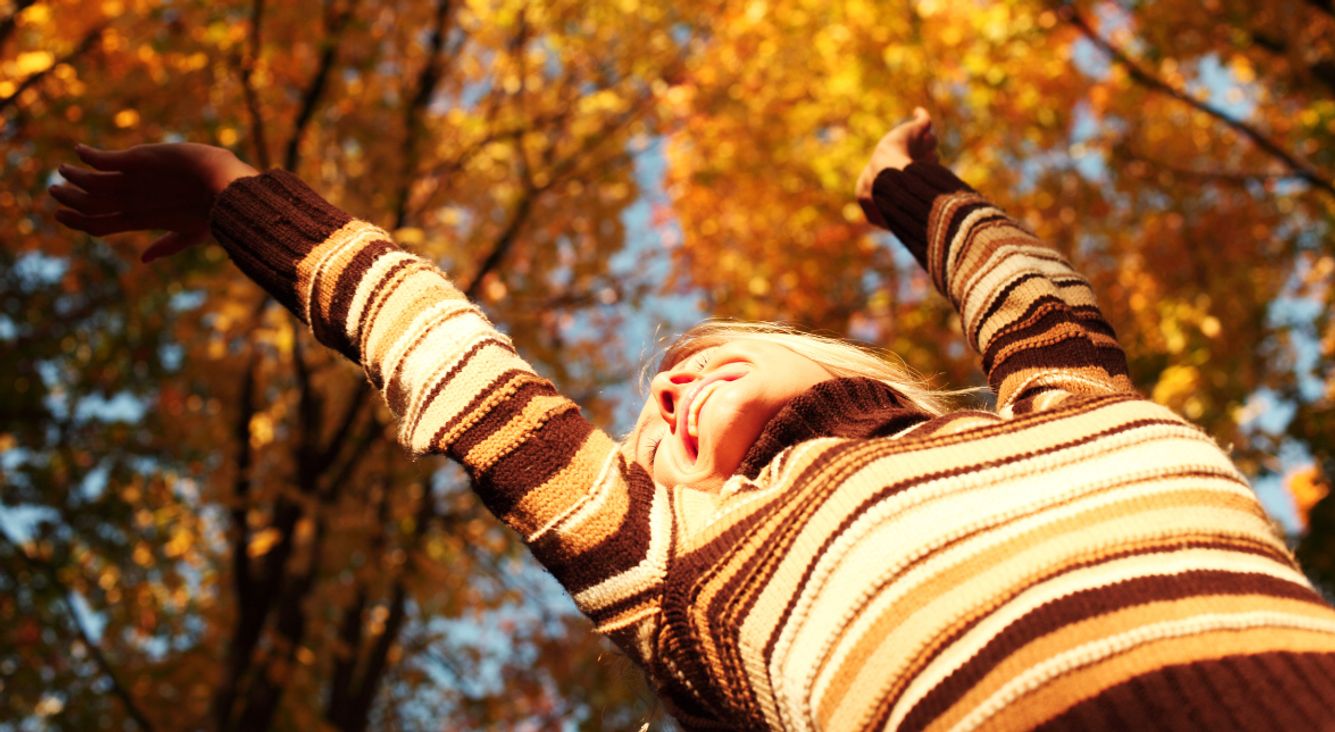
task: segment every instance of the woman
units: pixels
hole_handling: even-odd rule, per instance
[[[169,255],[213,233],[239,267],[306,322],[319,340],[358,361],[400,419],[399,440],[414,453],[443,452],[465,465],[489,508],[517,532],[599,627],[642,665],[679,720],[690,728],[862,729],[867,728],[1314,728],[1335,726],[1335,614],[1309,586],[1236,468],[1208,435],[1132,390],[1123,354],[1084,281],[1058,256],[938,164],[930,118],[921,110],[882,139],[857,187],[869,220],[895,232],[958,310],[997,395],[997,411],[943,412],[934,396],[903,374],[849,347],[777,329],[711,325],[692,331],[669,350],[633,432],[620,444],[588,423],[431,264],[396,247],[384,232],[331,206],[288,172],[257,172],[216,147],[145,145],[120,152],[78,151],[93,169],[61,168],[69,183],[53,188],[62,223],[96,235],[150,228],[169,230],[144,257]]]

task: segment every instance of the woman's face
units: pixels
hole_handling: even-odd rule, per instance
[[[634,459],[660,483],[671,486],[684,484],[699,489],[716,490],[733,474],[766,425],[788,401],[834,375],[814,361],[787,348],[763,341],[739,340],[699,351],[652,378],[650,395],[626,444]]]

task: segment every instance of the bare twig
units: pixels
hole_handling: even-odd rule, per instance
[[[284,157],[284,169],[295,170],[300,156],[300,145],[306,129],[317,110],[335,63],[343,34],[354,14],[356,2],[352,0],[342,9],[336,8],[337,0],[326,0],[324,17],[327,36],[322,43],[323,47],[316,73],[302,98]]]
[[[450,31],[451,0],[438,0],[426,60],[417,80],[416,89],[411,101],[404,107],[404,136],[401,152],[402,175],[394,206],[394,230],[403,227],[408,219],[408,203],[417,168],[416,153],[422,130],[422,114],[447,70],[446,65],[449,59],[444,55],[445,43]]]
[[[1114,154],[1126,159],[1147,164],[1155,169],[1180,177],[1209,182],[1221,182],[1239,185],[1252,183],[1298,179],[1298,174],[1291,172],[1249,172],[1218,170],[1209,170],[1186,168],[1141,154],[1124,145],[1117,145],[1113,149]]]
[[[240,77],[243,94],[250,121],[252,142],[257,163],[261,170],[266,170],[272,165],[265,133],[265,125],[257,93],[253,84],[252,77],[261,53],[261,33],[264,5],[264,0],[253,0],[250,13],[247,49],[241,62]]]
[[[13,8],[10,14],[0,20],[0,46],[2,46],[15,29],[18,16],[26,9],[34,4],[35,0],[17,0],[14,4]]]
[[[1174,87],[1151,72],[1129,56],[1126,52],[1098,34],[1083,16],[1070,4],[1061,4],[1058,9],[1060,16],[1077,29],[1093,44],[1109,55],[1113,61],[1122,66],[1130,77],[1147,88],[1182,102],[1216,119],[1249,140],[1255,145],[1293,171],[1295,176],[1330,195],[1335,196],[1335,182],[1309,162],[1284,149],[1280,144],[1249,123],[1233,118],[1217,107]]]
[[[230,718],[237,691],[259,637],[263,619],[263,606],[253,601],[253,584],[247,552],[250,536],[246,519],[251,485],[250,468],[252,457],[249,435],[249,424],[255,412],[253,393],[258,360],[253,354],[245,369],[239,389],[240,408],[233,424],[233,439],[237,445],[236,473],[233,479],[231,518],[231,547],[234,589],[237,593],[235,625],[226,654],[226,668],[221,685],[213,700],[213,714],[219,728],[223,728],[223,721]]]
[[[487,275],[497,267],[513,245],[532,212],[533,206],[541,192],[529,187],[524,193],[515,207],[505,228],[497,238],[487,254],[463,290],[464,295],[470,300],[476,299],[482,283]]]

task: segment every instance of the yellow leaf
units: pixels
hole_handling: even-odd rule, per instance
[[[425,235],[423,229],[415,227],[404,227],[395,231],[393,236],[399,243],[407,245],[419,245],[423,243],[425,239]]]
[[[147,544],[141,541],[134,548],[132,557],[134,562],[140,566],[147,567],[152,563],[153,559],[152,554]]]
[[[251,445],[255,448],[259,448],[273,441],[274,437],[274,428],[273,419],[266,413],[260,413],[255,415],[251,418],[249,428]]]
[[[1293,499],[1296,511],[1300,522],[1305,530],[1308,525],[1310,510],[1329,493],[1330,485],[1324,480],[1318,467],[1313,465],[1294,472],[1290,474],[1286,482],[1286,486]]]
[[[257,532],[251,539],[247,547],[247,553],[249,557],[256,558],[267,554],[279,540],[281,538],[281,534],[276,528],[270,527]]]
[[[137,125],[140,117],[138,112],[133,109],[124,109],[116,113],[113,119],[113,123],[119,128],[125,129],[133,127]]]
[[[54,55],[46,51],[31,51],[18,54],[15,63],[17,73],[22,76],[26,76],[44,71],[54,63]]]

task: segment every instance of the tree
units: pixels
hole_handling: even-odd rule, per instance
[[[601,392],[633,375],[618,335],[659,287],[624,257],[667,258],[668,289],[722,315],[779,319],[882,343],[920,369],[958,385],[979,377],[948,308],[887,238],[872,234],[850,196],[853,180],[877,138],[918,103],[932,108],[952,167],[1066,253],[1093,282],[1144,392],[1204,425],[1257,480],[1303,462],[1292,488],[1310,499],[1335,471],[1335,342],[1332,229],[1335,219],[1335,16],[1322,0],[1173,2],[694,2],[267,2],[19,0],[0,12],[0,137],[6,181],[0,211],[14,231],[0,255],[1,384],[0,719],[43,718],[58,727],[380,728],[501,725],[634,727],[657,712],[638,679],[538,577],[516,540],[483,514],[459,477],[434,462],[410,463],[393,446],[389,418],[356,370],[325,351],[211,249],[146,269],[133,264],[144,240],[93,241],[56,228],[41,192],[77,140],[110,147],[178,137],[230,146],[256,165],[290,167],[341,206],[394,231],[401,242],[438,260],[514,337],[521,351],[606,425],[616,404]],[[645,193],[633,167],[651,139],[666,141],[661,249],[628,240],[625,213]],[[1299,555],[1317,580],[1335,587],[1335,498],[1316,501]]]
[[[511,331],[524,352],[599,416],[610,406],[596,391],[630,369],[618,359],[616,302],[635,303],[647,285],[609,261],[626,243],[620,216],[637,193],[630,160],[636,141],[655,130],[655,80],[672,73],[695,34],[672,9],[640,13],[616,5],[434,2],[391,7],[346,0],[242,3],[25,3],[8,14],[2,38],[8,81],[0,82],[8,188],[0,205],[17,221],[20,238],[4,253],[6,367],[16,377],[4,387],[5,498],[0,659],[6,671],[0,718],[44,717],[56,726],[226,729],[398,727],[448,714],[483,725],[574,719],[593,727],[626,727],[651,715],[653,703],[640,681],[546,583],[535,583],[517,539],[486,518],[460,476],[433,461],[411,462],[395,448],[389,416],[358,371],[317,346],[295,321],[226,263],[217,249],[197,251],[150,270],[133,264],[144,240],[93,241],[56,228],[41,192],[76,140],[109,147],[166,139],[192,139],[235,147],[248,160],[295,170],[334,201],[396,232],[400,241],[436,258]]]
[[[1335,386],[1331,235],[1335,198],[1335,84],[1335,19],[1327,2],[1216,0],[1205,5],[1174,2],[811,2],[733,4],[713,25],[716,33],[668,97],[680,121],[671,139],[669,187],[684,243],[674,251],[681,288],[702,288],[707,307],[730,315],[790,319],[885,344],[919,368],[958,385],[978,373],[947,310],[912,264],[870,232],[849,200],[850,175],[885,129],[920,103],[931,108],[943,133],[942,156],[965,178],[1062,250],[1088,276],[1129,352],[1133,379],[1146,394],[1197,421],[1233,452],[1245,474],[1260,479],[1285,471],[1280,452],[1331,470]]]

